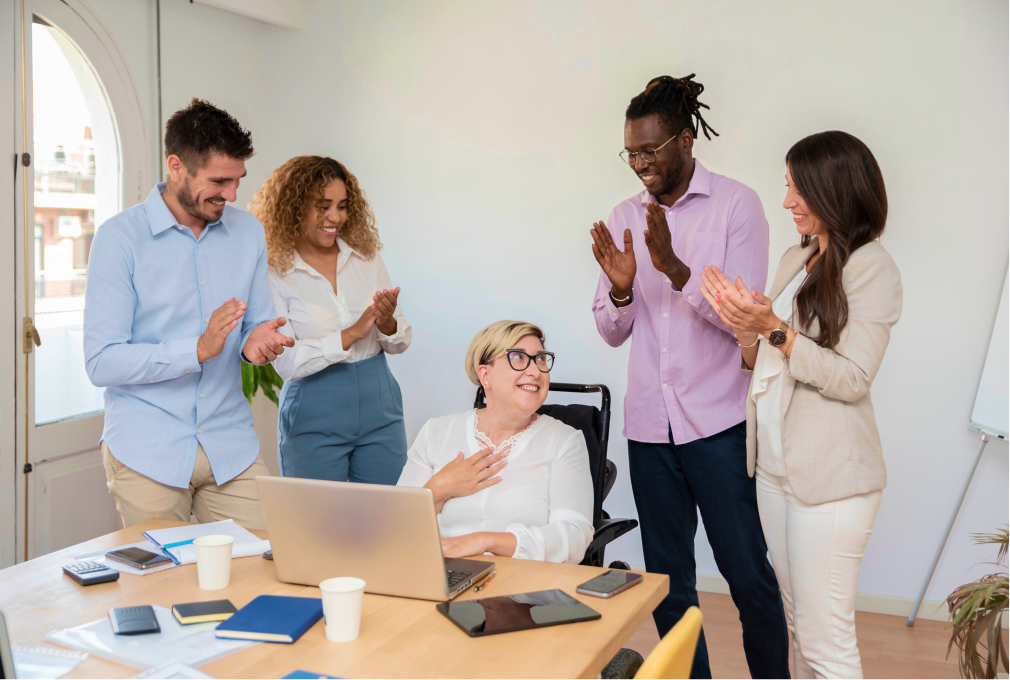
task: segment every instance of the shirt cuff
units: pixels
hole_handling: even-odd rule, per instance
[[[167,341],[162,345],[167,364],[178,367],[180,374],[202,370],[197,353],[198,336]]]
[[[631,301],[626,305],[622,307],[617,307],[614,302],[609,292],[605,296],[604,306],[611,320],[612,325],[625,322],[624,321],[634,318],[635,312],[636,299],[633,292]]]
[[[377,333],[378,339],[387,342],[395,343],[403,341],[404,334],[409,327],[409,325],[397,318],[397,326],[396,330],[393,334],[389,335],[384,334],[378,327],[376,324],[375,328]]]
[[[516,549],[511,557],[515,559],[537,559],[531,551],[532,546],[529,545],[530,541],[527,532],[526,527],[520,524],[514,524],[506,527],[506,532],[513,534],[516,538]]]
[[[325,336],[321,339],[321,346],[325,360],[331,364],[345,362],[350,360],[353,351],[353,347],[349,350],[344,350],[342,344],[341,330]]]

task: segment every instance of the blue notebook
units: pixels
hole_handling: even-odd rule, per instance
[[[222,638],[283,643],[292,644],[321,618],[323,612],[321,599],[283,596],[260,595],[215,628],[216,637]]]

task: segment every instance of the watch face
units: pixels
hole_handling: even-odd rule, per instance
[[[769,341],[772,345],[777,347],[783,345],[786,341],[787,337],[786,332],[780,329],[777,329],[772,331],[769,335]]]

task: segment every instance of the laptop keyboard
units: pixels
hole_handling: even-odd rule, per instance
[[[447,583],[450,590],[451,590],[460,583],[472,576],[472,572],[465,572],[449,570],[447,568],[446,573]]]

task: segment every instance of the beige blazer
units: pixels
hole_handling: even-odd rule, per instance
[[[819,347],[806,335],[817,335],[816,319],[812,328],[798,328],[794,302],[793,326],[798,332],[783,376],[782,433],[784,462],[790,487],[801,502],[817,504],[883,489],[886,484],[886,470],[869,391],[888,344],[891,327],[899,320],[902,306],[902,287],[897,266],[881,244],[875,240],[853,252],[843,270],[843,286],[848,302],[848,321],[834,350]],[[783,255],[768,296],[774,299],[801,269],[817,247],[816,240],[808,247],[794,246]],[[757,456],[756,403],[750,395],[747,399],[747,473],[754,476]]]

